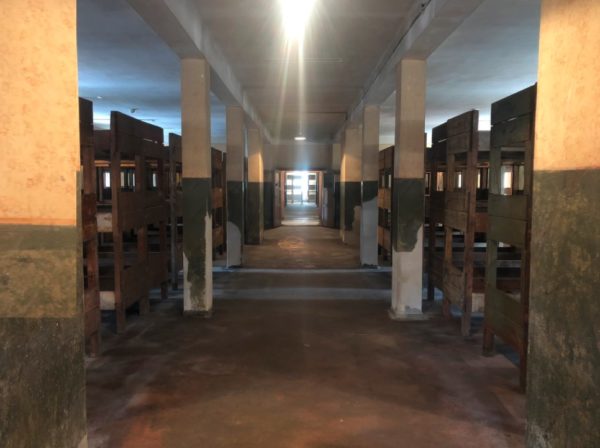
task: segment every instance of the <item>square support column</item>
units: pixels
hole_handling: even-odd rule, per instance
[[[392,301],[390,314],[393,319],[409,319],[422,317],[423,236],[424,214],[424,160],[425,142],[423,137],[425,126],[426,76],[426,61],[406,59],[400,62],[397,68],[396,117],[392,204]]]
[[[227,233],[227,267],[233,267],[242,266],[242,259],[244,228],[244,176],[245,154],[245,137],[244,112],[240,106],[229,106],[226,113],[227,137]]]
[[[248,137],[248,187],[247,198],[246,221],[246,243],[252,245],[258,245],[262,243],[264,228],[264,187],[263,142],[260,130],[254,128],[250,128],[247,133]]]
[[[205,59],[182,59],[181,64],[182,130],[182,171],[184,232],[183,236],[184,268],[184,314],[210,314],[212,310],[213,295],[212,262],[212,196],[210,102],[210,66]]]
[[[76,0],[2,0],[0,19],[2,61],[0,65],[0,139],[1,143],[0,189],[0,445],[4,447],[45,447],[54,448],[87,446],[85,391],[82,246],[80,194],[81,189],[76,26]]]
[[[361,209],[362,198],[361,192],[362,170],[362,127],[346,128],[342,145],[341,176],[341,214],[340,233],[343,242],[351,246],[358,248],[360,247],[360,231]]]
[[[600,60],[597,56],[600,45],[600,3],[596,0],[580,0],[572,2],[561,0],[542,0],[541,23],[532,205],[529,347],[527,382],[528,435],[527,445],[533,447],[592,447],[600,444],[600,272],[600,151],[600,120],[598,112]]]
[[[377,236],[378,224],[378,202],[379,147],[380,107],[375,105],[370,105],[365,107],[363,114],[362,149],[362,204],[360,252],[362,266],[378,266],[378,240]]]

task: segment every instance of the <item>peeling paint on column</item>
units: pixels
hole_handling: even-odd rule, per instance
[[[393,247],[396,252],[410,252],[414,250],[417,244],[419,231],[423,225],[424,219],[424,179],[405,179],[393,178],[392,207],[392,243]]]
[[[598,325],[600,318],[600,302],[597,295],[600,290],[600,234],[597,229],[600,222],[600,210],[598,195],[600,191],[600,170],[575,170],[571,171],[536,171],[534,177],[534,202],[531,253],[532,258],[531,273],[528,378],[527,395],[536,399],[528,399],[528,439],[530,446],[597,446],[600,436],[600,331]]]
[[[183,239],[184,270],[187,274],[184,279],[184,309],[186,313],[206,313],[211,311],[212,306],[212,179],[196,179],[184,178],[182,182],[183,190],[183,212],[185,225]]]

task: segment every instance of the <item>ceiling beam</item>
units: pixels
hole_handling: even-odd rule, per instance
[[[390,48],[369,78],[361,96],[356,100],[348,111],[346,121],[338,131],[335,140],[340,141],[343,132],[346,127],[356,123],[360,120],[364,106],[371,104],[380,105],[386,101],[395,90],[395,74],[398,63],[404,58],[427,59],[461,24],[465,19],[471,15],[484,0],[430,0],[418,2],[416,10],[412,12],[410,24],[407,31],[398,37],[395,45]]]
[[[211,67],[211,90],[225,105],[237,105],[243,108],[250,126],[260,129],[268,142],[272,142],[272,137],[235,74],[225,55],[208,31],[207,27],[202,23],[196,0],[128,0],[131,6],[180,58],[188,58],[201,57],[205,58]]]

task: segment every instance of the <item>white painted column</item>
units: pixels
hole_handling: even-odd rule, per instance
[[[260,130],[252,127],[248,132],[248,183],[246,219],[246,244],[258,245],[262,243],[264,228],[264,192],[263,187],[264,176],[263,153],[263,138]]]
[[[361,232],[360,247],[361,265],[366,266],[378,266],[378,241],[377,237],[378,223],[378,206],[377,202],[379,167],[379,138],[380,108],[374,104],[364,107],[362,133],[362,203],[360,228]]]
[[[341,230],[342,241],[347,244],[359,248],[360,246],[361,193],[362,167],[362,127],[353,127],[345,130],[344,140],[342,144],[341,177]]]
[[[426,76],[426,60],[403,59],[399,64],[397,70],[395,147],[394,156],[392,215],[392,252],[393,252],[391,317],[396,319],[422,318],[423,235],[424,211],[424,160],[425,142],[423,137],[425,126]]]
[[[226,114],[227,138],[227,168],[226,172],[227,182],[227,267],[236,267],[242,265],[242,253],[244,237],[244,213],[245,209],[244,198],[244,173],[245,151],[245,134],[244,113],[242,108],[238,106],[228,106]]]
[[[183,212],[184,232],[183,236],[184,254],[184,314],[211,314],[213,302],[212,255],[212,192],[210,104],[210,65],[203,59],[182,59],[181,65],[182,130]]]

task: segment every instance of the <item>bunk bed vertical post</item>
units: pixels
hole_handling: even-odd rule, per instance
[[[100,352],[100,320],[99,281],[98,246],[97,205],[95,156],[94,152],[93,115],[93,104],[89,101],[79,98],[81,162],[82,168],[82,213],[83,243],[85,251],[85,257],[86,285],[84,295],[84,309],[86,344],[88,352],[91,356],[97,356]]]
[[[444,245],[443,268],[444,274],[443,279],[443,288],[444,292],[443,303],[443,308],[442,308],[444,317],[449,318],[451,317],[451,303],[446,291],[447,267],[448,264],[452,265],[453,257],[453,245],[454,233],[452,228],[447,223],[444,219]],[[454,192],[455,188],[455,155],[447,149],[446,154],[446,172],[445,181],[446,185],[445,192],[450,193]],[[444,201],[444,215],[446,210],[447,196]]]
[[[136,151],[135,158],[135,185],[136,201],[142,204],[145,203],[147,183],[146,176],[146,158],[141,147]],[[148,224],[142,215],[137,232],[137,261],[140,263],[147,263],[149,259],[148,240]],[[150,308],[149,301],[149,291],[146,289],[139,301],[139,311],[141,315],[147,314]]]
[[[118,334],[124,332],[126,323],[125,320],[126,307],[123,301],[122,292],[122,274],[124,267],[123,251],[124,253],[123,232],[121,227],[120,208],[121,182],[121,155],[118,148],[117,137],[119,129],[116,112],[111,112],[110,153],[111,190],[112,216],[113,250],[114,268],[114,292],[116,323],[116,329]]]
[[[163,269],[167,269],[168,262],[169,246],[167,243],[167,225],[169,214],[169,210],[165,210],[160,214],[163,218],[159,223],[159,239],[161,258],[161,265]],[[165,161],[169,155],[164,150],[161,142],[161,153],[162,157],[159,158],[157,164],[157,185],[162,198],[167,198],[169,194],[169,184],[165,178]],[[165,276],[161,284],[161,300],[166,300],[168,297],[168,276]]]
[[[176,208],[177,195],[176,166],[175,148],[174,141],[174,134],[169,134],[169,201],[170,223],[170,262],[171,280],[172,290],[178,290],[178,274],[177,251],[177,225],[178,221],[177,216],[177,206]]]
[[[464,295],[461,324],[461,331],[463,336],[469,336],[471,327],[472,305],[474,274],[474,252],[476,217],[476,208],[478,148],[478,129],[479,115],[478,111],[471,111],[469,127],[470,132],[466,156],[465,191],[467,219],[464,241],[464,262],[463,266],[464,278]]]

